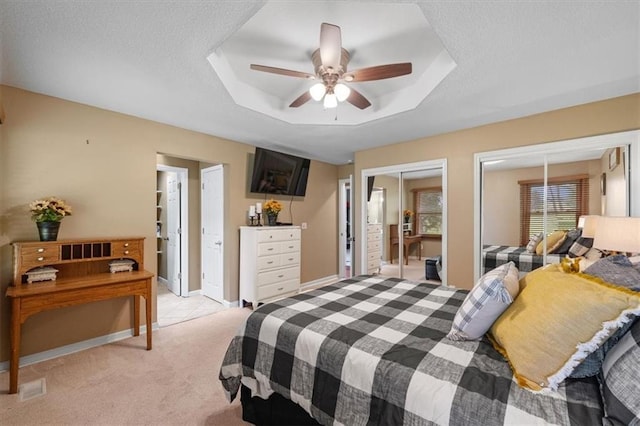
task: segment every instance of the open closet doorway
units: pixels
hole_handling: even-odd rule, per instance
[[[339,236],[338,240],[339,244],[339,270],[338,274],[339,278],[350,278],[353,274],[353,254],[355,249],[354,244],[354,240],[352,227],[353,221],[353,195],[352,186],[353,179],[351,174],[348,178],[339,180]]]
[[[188,169],[184,168],[157,164],[157,209],[158,213],[156,225],[156,229],[158,264],[158,281],[166,285],[168,290],[178,296],[187,297],[189,292],[188,271],[188,218],[189,214],[188,199]]]
[[[416,280],[431,280],[446,285],[447,281],[446,260],[447,246],[446,159],[428,161],[362,170],[361,183],[361,245],[361,273],[376,273],[386,276]],[[435,267],[436,258],[438,263],[438,273],[431,278],[427,276],[427,267],[429,262],[433,262]]]
[[[211,168],[223,168],[210,163],[162,154],[157,154],[157,202],[158,217],[157,230],[158,256],[157,319],[159,326],[163,327],[220,311],[231,305],[213,300],[203,287],[203,264],[201,244],[209,239],[203,237],[201,224],[203,215],[212,216],[202,212],[202,207],[210,196],[209,191],[202,191],[201,171]],[[214,251],[222,252],[222,243],[217,246],[216,241],[225,241],[219,235],[209,234],[214,237],[212,244]],[[170,279],[172,269],[169,265],[173,265],[174,276],[179,278],[179,284],[171,290]],[[218,212],[225,211],[220,205],[223,197],[219,197],[212,208]],[[168,213],[173,210],[177,211],[178,225],[173,224],[176,220],[170,218]],[[167,204],[170,198],[178,207],[171,209]],[[207,265],[211,267],[222,262],[208,260]],[[212,193],[224,193],[224,182],[221,190]],[[213,189],[215,185],[205,185]]]

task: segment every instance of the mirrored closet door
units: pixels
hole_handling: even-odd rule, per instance
[[[446,282],[445,258],[446,238],[446,205],[443,190],[446,186],[446,162],[442,160],[363,170],[363,215],[366,219],[363,224],[362,259],[364,273],[415,280],[429,280],[442,283]]]
[[[593,237],[582,233],[581,217],[597,215],[626,216],[635,211],[639,214],[638,200],[632,198],[632,187],[638,187],[639,140],[637,131],[476,154],[476,245],[475,249],[476,279],[483,273],[509,261],[515,261],[522,275],[547,263],[556,263],[570,251],[572,245],[580,238]]]

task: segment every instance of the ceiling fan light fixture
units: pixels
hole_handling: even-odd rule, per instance
[[[342,102],[346,100],[349,96],[351,91],[349,87],[341,83],[338,83],[334,88],[334,92],[336,97],[339,102]]]
[[[315,101],[319,101],[322,100],[323,96],[325,95],[326,91],[325,85],[322,83],[315,83],[309,90],[309,92],[311,96]]]
[[[332,93],[327,93],[324,98],[324,100],[323,104],[325,108],[336,108],[338,104],[338,101],[336,95]]]

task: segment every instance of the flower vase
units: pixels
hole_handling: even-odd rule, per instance
[[[57,221],[45,221],[41,222],[36,222],[39,234],[40,241],[56,241],[59,229],[61,222]]]
[[[276,226],[277,222],[277,219],[278,215],[276,214],[267,214],[267,220],[268,220],[267,224],[270,226]]]
[[[410,216],[404,216],[404,223],[409,223],[410,221]]]

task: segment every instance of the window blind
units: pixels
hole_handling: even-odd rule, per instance
[[[530,236],[542,233],[546,234],[555,230],[568,230],[576,228],[579,217],[588,213],[589,195],[589,181],[588,174],[568,177],[549,179],[546,186],[542,180],[519,181],[520,187],[520,242],[523,247],[529,240]],[[547,196],[547,219],[546,230],[544,226],[544,195],[546,190]]]
[[[414,204],[416,208],[417,233],[424,235],[442,235],[442,206],[443,200],[441,187],[425,188],[414,190]]]

